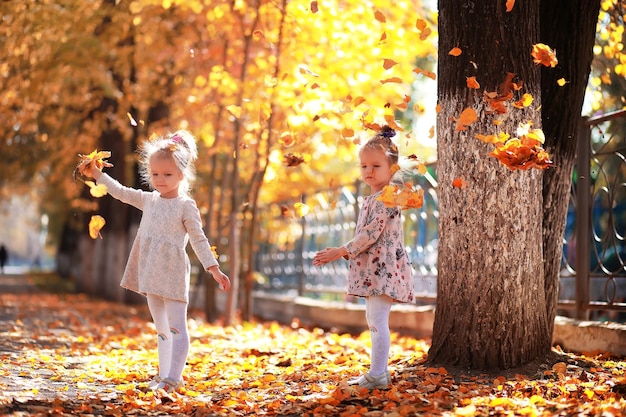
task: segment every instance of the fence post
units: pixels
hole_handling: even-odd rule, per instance
[[[575,264],[576,272],[576,320],[589,320],[588,308],[590,299],[589,287],[590,269],[590,235],[591,187],[590,168],[591,128],[584,117],[581,122],[578,135],[576,167],[577,167],[576,196],[576,227],[575,231],[576,239],[576,260]]]
[[[303,296],[304,292],[306,275],[304,268],[304,254],[305,248],[306,230],[307,226],[306,221],[306,215],[300,217],[301,235],[299,241],[299,247],[296,254],[297,258],[295,262],[297,266],[298,274],[298,289],[297,287],[298,296]],[[306,195],[303,194],[301,198],[301,203],[306,203]]]

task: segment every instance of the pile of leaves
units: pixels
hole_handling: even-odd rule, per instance
[[[306,328],[294,322],[289,326],[273,323],[243,323],[229,327],[208,323],[192,311],[190,317],[191,350],[185,373],[185,388],[179,393],[152,392],[146,385],[157,369],[156,334],[145,306],[130,306],[96,300],[80,295],[0,294],[0,414],[12,416],[35,415],[91,415],[122,416],[126,415],[259,416],[379,416],[454,415],[461,416],[514,415],[518,416],[571,415],[619,416],[626,407],[626,359],[600,353],[576,355],[554,350],[549,361],[534,366],[525,373],[511,372],[495,375],[448,370],[427,363],[428,341],[392,334],[391,363],[392,389],[369,391],[346,385],[346,379],[368,370],[369,334],[338,334],[316,328]]]

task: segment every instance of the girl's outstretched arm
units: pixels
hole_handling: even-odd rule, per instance
[[[321,266],[325,264],[336,260],[342,257],[347,257],[349,254],[346,248],[342,246],[338,247],[330,247],[322,250],[318,252],[315,256],[313,260],[313,266]]]

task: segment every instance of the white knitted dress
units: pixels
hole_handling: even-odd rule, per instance
[[[199,211],[194,200],[187,196],[181,196],[171,199],[162,198],[157,191],[148,192],[123,186],[105,173],[97,181],[106,186],[110,195],[143,211],[141,222],[131,249],[122,280],[120,285],[125,288],[143,294],[152,294],[189,303],[190,263],[185,247],[190,243],[195,253],[205,269],[218,263],[212,252],[207,238],[203,230]]]

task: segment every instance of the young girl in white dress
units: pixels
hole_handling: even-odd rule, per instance
[[[123,186],[91,163],[87,168],[85,174],[91,175],[98,183],[106,186],[109,194],[120,201],[134,206],[143,211],[141,220],[120,285],[125,288],[145,295],[158,335],[158,357],[159,369],[158,376],[149,384],[153,388],[173,392],[183,385],[182,375],[188,355],[190,343],[187,324],[187,310],[189,299],[190,273],[191,269],[185,246],[189,243],[205,269],[209,271],[222,290],[229,290],[230,280],[221,270],[202,227],[201,217],[195,201],[188,195],[189,187],[195,176],[194,163],[197,157],[195,138],[188,131],[178,131],[173,134],[152,138],[144,143],[140,150],[140,172],[145,181],[154,191],[149,192]]]
[[[398,163],[398,149],[391,139],[396,133],[391,127],[384,126],[381,131],[368,141],[359,151],[362,179],[370,188],[371,194],[364,199],[357,221],[354,238],[342,246],[326,248],[318,252],[314,258],[313,265],[320,266],[343,257],[349,260],[348,294],[366,298],[366,316],[371,338],[371,360],[369,372],[349,381],[350,384],[357,384],[368,389],[387,388],[391,382],[388,364],[390,344],[389,316],[393,302],[413,302],[413,289],[412,268],[405,249],[400,207],[386,207],[385,203],[377,199],[385,186],[389,185],[394,176],[393,166]]]

